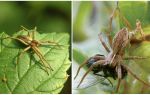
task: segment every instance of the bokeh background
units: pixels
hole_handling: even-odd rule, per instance
[[[102,78],[98,77],[100,78],[95,77],[92,73],[89,73],[87,77],[85,79],[79,89],[77,86],[84,73],[87,71],[87,68],[85,67],[82,68],[78,76],[75,80],[73,79],[80,64],[86,59],[95,55],[96,54],[101,54],[106,56],[108,54],[101,44],[98,38],[98,33],[102,32],[103,36],[103,39],[107,44],[110,48],[106,34],[108,30],[110,17],[112,13],[114,8],[116,8],[117,3],[115,0],[114,2],[108,1],[74,1],[73,4],[73,69],[72,77],[73,83],[72,87],[73,89],[73,93],[82,93],[86,94],[93,93],[91,94],[106,93],[112,93],[115,89],[117,82],[117,80],[113,80],[112,78],[108,78],[112,81],[114,87],[111,87],[110,83],[107,81],[101,81]],[[149,35],[150,17],[150,3],[148,2],[124,2],[119,1],[119,7],[122,14],[129,22],[131,25],[131,30],[135,29],[135,27],[136,19],[140,19],[145,35]],[[132,71],[136,74],[143,80],[150,83],[150,62],[149,58],[144,60],[134,60],[130,61],[128,60],[123,64],[128,64]],[[134,78],[129,74],[128,75],[122,83],[120,89],[118,93],[150,93],[150,88],[144,86],[144,85]],[[149,52],[150,42],[149,40],[134,45],[126,48],[126,55],[143,56],[150,56]],[[117,31],[118,31],[123,27],[127,27],[127,26],[123,24],[122,20],[119,18],[118,13],[115,13],[114,18],[112,24],[112,29],[111,36],[113,37]]]
[[[41,33],[52,32],[65,32],[70,34],[71,36],[71,2],[69,1],[58,2],[50,1],[43,1],[45,2],[38,1],[34,2],[28,1],[22,1],[14,2],[16,1],[8,2],[2,2],[1,0],[0,5],[0,33],[3,32],[8,33],[6,34],[12,35],[18,31],[21,30],[21,25],[27,28],[28,29],[32,29],[36,26],[37,27],[37,31]],[[65,84],[65,86],[62,91],[61,93],[71,93],[71,76],[70,76],[68,80]],[[70,68],[68,71],[69,76],[70,75],[71,75],[71,70]],[[70,58],[71,60],[71,57]]]

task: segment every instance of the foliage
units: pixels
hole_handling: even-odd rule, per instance
[[[1,8],[0,9],[0,26],[1,32],[4,32],[10,35],[13,35],[19,28],[20,30],[20,25],[24,26],[30,29],[35,27],[36,25],[40,31],[38,32],[66,32],[70,33],[71,29],[71,3],[70,1],[62,2],[52,2],[46,1],[44,2],[40,1],[36,2],[32,1],[26,1],[22,2],[18,1],[12,2],[2,2],[1,0],[0,4]]]
[[[23,94],[31,93],[29,94],[38,93],[40,94],[45,93],[60,93],[60,92],[64,86],[64,84],[68,78],[68,74],[66,72],[70,66],[69,55],[69,47],[68,43],[69,39],[69,35],[66,33],[43,33],[41,34],[37,32],[35,34],[35,39],[39,40],[40,41],[45,41],[47,40],[54,41],[61,45],[61,49],[56,46],[51,45],[49,46],[45,46],[39,47],[40,50],[43,55],[48,62],[52,67],[54,71],[49,70],[49,76],[44,70],[40,60],[36,54],[31,50],[27,52],[26,52],[20,57],[19,62],[20,63],[16,64],[16,60],[18,60],[18,54],[26,47],[19,42],[18,41],[7,38],[8,39],[1,39],[0,50],[1,50],[0,55],[0,63],[1,61],[0,68],[0,93],[25,93]],[[14,33],[14,37],[18,36],[19,35],[25,35],[26,30],[22,30],[15,34]],[[3,33],[2,32],[1,37],[2,38],[8,36],[7,34]]]
[[[35,27],[35,26],[38,27],[38,32],[41,33],[54,33],[52,32],[60,33],[64,32],[70,34],[71,34],[71,1],[61,1],[57,2],[53,1],[52,2],[48,1],[36,1],[38,2],[32,1],[13,1],[15,2],[9,1],[1,1],[0,4],[1,8],[0,9],[0,35],[3,31],[4,32],[11,36],[17,32],[20,28],[21,25],[29,29],[31,29]],[[71,83],[71,77],[69,77],[61,93],[71,93],[71,87],[70,89]],[[69,69],[68,72],[69,76],[71,73],[71,69]],[[69,57],[70,59],[70,56]]]

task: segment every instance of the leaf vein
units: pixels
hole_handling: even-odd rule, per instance
[[[28,73],[31,69],[32,68],[37,65],[35,64],[31,66],[32,67],[28,69],[26,73],[25,71],[25,73],[22,77],[18,83],[17,85],[16,83],[16,85],[12,91],[12,94],[14,92],[18,85],[20,85],[20,83],[22,80]],[[44,56],[49,53],[52,49],[56,49],[54,47],[48,50],[50,51],[46,53],[42,56]],[[58,42],[58,44],[60,40],[61,42],[61,38]],[[58,69],[57,73],[59,71]],[[62,36],[62,38],[63,38],[63,37]],[[66,61],[66,58],[65,59]],[[39,61],[40,61],[40,60],[39,59]],[[63,64],[62,63],[62,65],[63,65]],[[53,74],[53,76],[54,76],[54,75]],[[40,85],[39,84],[39,86],[40,86]]]
[[[49,78],[42,83],[38,86],[37,87],[35,90],[37,90],[40,86],[44,84],[48,81],[54,78],[55,74],[57,74],[60,69],[62,66],[63,65],[64,65],[65,62],[64,62],[67,58],[67,55],[66,57],[63,61],[63,64],[59,67],[57,71],[52,75],[53,76]]]

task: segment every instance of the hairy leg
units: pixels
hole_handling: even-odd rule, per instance
[[[48,73],[49,75],[48,70],[47,68],[51,69],[53,71],[52,67],[51,67],[47,61],[45,59],[41,53],[38,49],[39,48],[33,47],[32,48],[38,56],[42,62],[42,64],[43,64],[45,68],[47,73]],[[46,64],[47,64],[49,67],[46,66]],[[46,63],[45,65],[45,61]]]
[[[110,51],[106,44],[102,39],[101,33],[98,34],[100,41],[107,52],[109,53]]]
[[[32,39],[35,40],[35,33],[37,29],[37,28],[36,26],[32,32]]]
[[[112,47],[112,39],[114,38],[111,37],[112,27],[112,22],[117,9],[116,7],[114,10],[113,8],[113,11],[110,17],[109,24],[109,32],[108,30],[107,34],[109,41],[110,46]]]
[[[96,62],[94,62],[96,63],[92,65],[83,76],[80,82],[77,87],[79,87],[83,81],[84,79],[91,70],[92,72],[93,67],[94,67],[100,64],[104,64],[105,62],[105,60],[101,60]]]
[[[32,47],[29,46],[25,48],[19,55],[17,59],[17,63],[15,64],[18,64],[21,57],[23,53],[24,53],[30,49]]]
[[[148,59],[150,57],[146,57],[136,56],[126,56],[128,57],[124,57],[123,60],[129,60],[142,59]]]
[[[121,65],[124,66],[131,75],[136,79],[145,85],[150,87],[150,84],[148,83],[147,83],[141,79],[135,74],[129,69],[131,68],[127,68],[129,67],[124,64]]]
[[[60,48],[62,48],[60,47],[65,45],[59,45],[57,42],[50,41],[40,41],[39,44],[42,45],[47,45],[58,46]]]
[[[88,61],[92,58],[88,58],[90,59],[85,60],[79,67],[75,76],[74,79],[76,79],[76,77],[77,77],[80,70],[83,66],[88,64]],[[98,55],[100,54],[94,56],[94,58],[98,60],[104,60],[106,58],[102,55]]]
[[[12,37],[6,37],[2,39],[8,39],[8,38],[20,41],[21,42],[26,45],[29,45],[22,40],[18,38]]]
[[[24,26],[20,26],[29,34],[26,35],[34,40],[35,40],[35,33],[37,28],[35,26],[34,30],[31,31],[24,27]],[[29,33],[29,31],[30,31],[30,32]]]
[[[35,50],[34,49],[35,52],[38,56],[42,62],[41,62],[45,68],[45,70],[49,76],[49,73],[46,65],[44,61],[41,56],[42,55],[38,55],[40,54]]]
[[[28,33],[27,36],[32,38],[32,34],[28,31],[31,31],[29,30],[23,26],[20,27]]]
[[[121,64],[120,66],[120,64],[115,68],[117,68],[118,80],[117,89],[116,87],[116,92],[118,92],[122,78],[122,77]]]
[[[81,68],[88,63],[88,59],[86,60],[80,65],[74,78],[75,80],[78,75]]]
[[[131,25],[128,21],[122,14],[119,9],[119,16],[120,18],[128,29],[131,30]]]

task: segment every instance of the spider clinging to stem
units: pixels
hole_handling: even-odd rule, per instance
[[[106,44],[102,39],[101,33],[100,35],[99,33],[99,38],[103,46],[108,53],[108,55],[106,56],[94,56],[94,58],[99,58],[99,59],[94,61],[91,63],[90,64],[89,59],[87,60],[82,64],[80,66],[77,71],[77,73],[75,77],[76,78],[81,68],[85,65],[90,65],[88,70],[83,76],[78,86],[78,88],[83,81],[87,74],[91,71],[96,72],[95,70],[97,70],[97,72],[101,72],[100,71],[104,72],[104,76],[105,74],[106,76],[107,77],[105,78],[114,76],[113,78],[115,79],[117,76],[118,82],[116,89],[116,91],[117,93],[122,79],[126,76],[126,72],[130,73],[132,76],[141,82],[145,85],[149,86],[150,88],[150,84],[148,83],[147,83],[141,79],[129,69],[129,67],[124,64],[122,64],[124,60],[140,59],[149,58],[147,57],[142,57],[134,56],[124,57],[125,51],[125,49],[128,45],[135,34],[139,31],[143,32],[140,25],[141,25],[139,20],[137,20],[136,24],[138,24],[135,30],[131,32],[129,32],[127,28],[124,28],[117,32],[113,39],[112,43],[110,44],[111,48],[111,49],[108,48]],[[115,73],[112,73],[112,69],[113,71]],[[141,35],[143,36],[142,32]]]
[[[28,46],[20,52],[17,59],[16,66],[19,62],[20,57],[21,59],[22,54],[29,50],[29,49],[33,49],[31,50],[40,58],[41,62],[41,64],[45,67],[45,71],[49,74],[48,71],[47,67],[48,68],[52,71],[53,71],[53,69],[50,65],[46,60],[40,51],[38,47],[44,45],[55,45],[59,47],[61,46],[57,43],[53,41],[37,41],[35,38],[36,26],[32,31],[32,32],[24,27],[22,26],[20,27],[24,28],[22,29],[28,33],[27,35],[19,35],[16,37],[11,37],[9,36],[2,39],[6,39],[8,38],[16,40],[20,42],[26,46]]]

